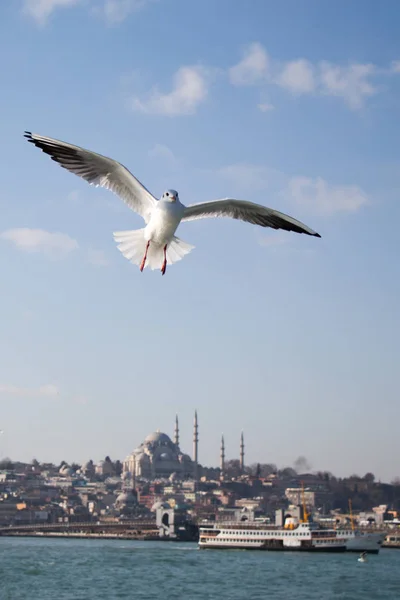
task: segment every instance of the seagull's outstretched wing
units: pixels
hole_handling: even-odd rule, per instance
[[[103,187],[110,190],[122,198],[129,207],[143,217],[146,223],[149,221],[152,210],[156,203],[156,199],[130,172],[126,167],[112,159],[68,143],[28,132],[24,133],[29,142],[34,144],[64,168],[86,180],[91,185]]]
[[[322,237],[313,230],[299,221],[285,214],[267,207],[246,201],[245,200],[225,199],[190,205],[186,207],[182,221],[186,221],[210,217],[229,217],[265,227],[269,227],[275,229],[282,229],[299,233],[303,233],[317,237]]]

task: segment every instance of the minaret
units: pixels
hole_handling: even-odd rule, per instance
[[[241,432],[240,451],[240,471],[243,475],[244,469],[244,438],[243,431]]]
[[[222,434],[221,440],[220,459],[220,476],[222,479],[224,475],[225,465],[225,450],[224,437]]]
[[[178,415],[176,415],[175,427],[174,436],[174,441],[175,445],[179,447],[179,428]]]
[[[132,480],[132,490],[135,490],[136,486],[136,457],[134,454],[133,459],[133,463]]]
[[[193,443],[193,453],[194,471],[193,476],[194,474],[194,480],[197,481],[198,477],[198,425],[197,410],[195,411],[194,420]]]

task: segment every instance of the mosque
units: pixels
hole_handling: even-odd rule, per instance
[[[198,448],[199,440],[197,411],[195,411],[193,427],[193,452],[192,457],[182,452],[179,445],[179,424],[177,415],[175,422],[174,441],[166,434],[158,430],[148,435],[143,442],[130,454],[123,460],[123,477],[132,479],[141,478],[151,480],[159,478],[168,478],[173,476],[179,479],[191,479],[198,480]],[[222,475],[224,471],[225,461],[225,447],[223,436],[221,442],[220,465]],[[240,447],[240,461],[241,471],[244,467],[244,441],[242,432]]]

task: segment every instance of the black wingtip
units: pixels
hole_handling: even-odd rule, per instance
[[[30,142],[34,142],[33,138],[32,137],[32,133],[28,131],[25,131],[24,133],[24,137]]]
[[[321,235],[317,233],[315,233],[314,236],[315,237],[321,238]]]

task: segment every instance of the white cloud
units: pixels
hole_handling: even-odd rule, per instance
[[[142,9],[149,4],[159,0],[103,0],[101,3],[100,0],[23,0],[23,12],[35,20],[40,25],[45,25],[51,15],[59,8],[66,8],[80,4],[87,5],[92,8],[92,12],[97,15],[102,17],[108,24],[117,24],[126,19],[129,15]]]
[[[259,245],[264,247],[273,248],[284,245],[288,244],[292,239],[291,237],[287,235],[287,232],[277,231],[273,231],[260,236],[259,237]]]
[[[81,195],[79,191],[75,190],[73,190],[67,194],[67,201],[74,203],[78,203],[79,202],[81,198],[80,197]]]
[[[71,401],[75,404],[85,405],[89,404],[89,399],[87,396],[80,394],[82,395],[77,395],[72,397]]]
[[[105,0],[102,6],[95,9],[96,13],[100,15],[110,24],[118,24],[125,20],[131,13],[136,12],[142,9],[147,5],[157,0]]]
[[[392,73],[400,73],[400,60],[396,60],[398,61],[392,61],[391,65],[391,69],[390,69]]]
[[[291,178],[288,183],[286,192],[289,197],[297,203],[309,208],[313,212],[328,215],[338,212],[355,212],[369,201],[365,192],[359,187],[355,185],[331,185],[320,177],[314,179],[306,177],[301,176]]]
[[[34,19],[39,25],[44,25],[55,10],[59,8],[68,8],[81,2],[81,0],[24,0],[23,12]]]
[[[62,258],[79,247],[78,242],[66,234],[58,232],[54,233],[39,229],[21,228],[17,228],[4,231],[0,235],[0,239],[8,241],[12,243],[18,248],[24,251],[31,252],[41,252],[49,255],[54,258]]]
[[[276,186],[277,182],[282,179],[282,174],[275,170],[261,165],[255,165],[244,163],[228,165],[217,170],[217,175],[230,182],[234,189],[241,193],[247,194],[265,190],[272,186]]]
[[[370,79],[376,72],[376,67],[371,64],[351,64],[345,67],[339,66],[324,61],[319,64],[321,90],[323,94],[341,97],[348,105],[351,109],[357,109],[362,107],[366,98],[377,93],[377,88],[372,85]]]
[[[308,60],[302,59],[297,60],[286,63],[276,81],[277,84],[295,94],[300,94],[313,93],[315,89],[316,84],[313,65]]]
[[[236,65],[229,69],[229,77],[232,84],[237,85],[253,85],[265,79],[268,73],[269,61],[268,54],[260,43],[252,43],[245,51],[243,59]]]
[[[60,395],[60,392],[57,386],[53,384],[46,384],[37,388],[26,388],[13,385],[9,384],[0,384],[0,394],[12,396],[25,397],[56,397]]]
[[[264,103],[260,103],[257,105],[258,109],[262,112],[268,112],[272,110],[274,110],[275,107],[271,104],[266,102]]]
[[[101,250],[89,249],[87,259],[89,263],[95,266],[106,267],[104,266],[109,266],[110,262],[103,251]]]
[[[344,65],[335,64],[324,61],[312,62],[302,57],[282,63],[269,57],[265,48],[260,43],[254,43],[248,47],[242,60],[236,65],[229,69],[230,82],[235,85],[276,85],[294,94],[312,94],[322,96],[334,96],[343,100],[350,109],[357,110],[363,107],[367,99],[381,91],[375,84],[377,77],[390,76],[400,72],[400,60],[393,60],[389,68],[382,68],[370,63],[351,63]],[[260,110],[269,110],[271,105],[261,103],[257,105]]]
[[[153,158],[160,159],[173,165],[177,164],[178,160],[172,151],[168,146],[161,144],[156,143],[153,147],[148,153],[149,157]]]
[[[372,84],[370,79],[379,72],[374,65],[354,63],[344,66],[337,65],[324,61],[314,64],[305,59],[299,59],[287,63],[283,66],[275,80],[278,85],[295,94],[315,94],[335,96],[343,99],[351,109],[358,109],[362,107],[366,98],[377,93],[377,88]]]
[[[370,201],[363,189],[356,185],[339,185],[331,184],[320,177],[314,177],[300,176],[292,177],[278,170],[262,165],[239,163],[222,167],[213,172],[214,176],[224,180],[230,185],[231,189],[228,193],[240,198],[250,200],[252,195],[262,192],[267,192],[268,200],[255,200],[279,210],[285,210],[279,207],[280,201],[287,205],[295,203],[307,209],[311,213],[328,216],[338,212],[355,212]],[[277,238],[273,236],[274,244]],[[268,239],[265,244],[269,244]]]
[[[157,114],[170,116],[187,115],[194,114],[201,103],[204,102],[208,94],[209,80],[207,71],[201,67],[193,66],[185,66],[178,69],[174,77],[174,85],[172,91],[164,94],[160,92],[155,88],[149,95],[147,99],[134,98],[132,104],[132,108],[137,111],[150,114]]]

